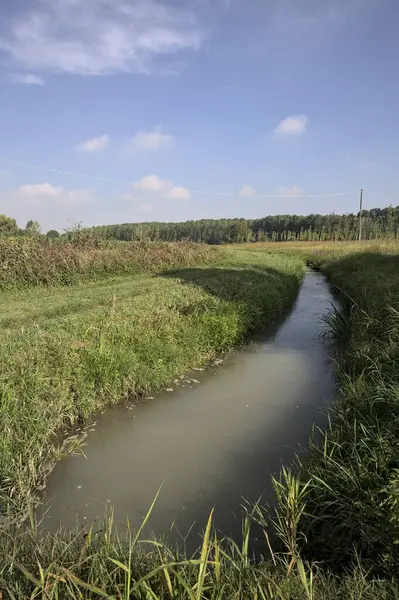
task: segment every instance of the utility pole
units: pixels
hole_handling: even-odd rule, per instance
[[[360,192],[360,201],[359,220],[359,241],[361,241],[362,237],[362,213],[363,195],[363,189],[361,189]]]

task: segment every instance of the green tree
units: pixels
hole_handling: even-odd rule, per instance
[[[391,206],[393,205],[389,205],[389,206],[386,210],[387,218],[386,216],[387,224],[387,237],[395,237],[395,209]]]
[[[150,240],[175,241],[186,240],[211,244],[225,244],[233,242],[298,240],[310,241],[325,240],[353,240],[358,238],[359,226],[359,214],[346,214],[340,215],[333,213],[325,215],[320,214],[300,215],[270,215],[256,220],[237,219],[207,219],[175,223],[165,222],[127,223],[93,228],[97,236],[108,239],[131,240]],[[395,237],[399,235],[399,207],[377,208],[363,211],[362,215],[364,239]]]
[[[60,235],[58,231],[56,230],[49,230],[46,235],[48,238],[53,239],[60,237]]]
[[[16,220],[12,218],[2,214],[0,214],[0,236],[5,235],[16,235],[19,231]]]
[[[25,230],[26,234],[31,235],[40,235],[41,231],[41,227],[39,222],[37,221],[29,220],[26,225]]]

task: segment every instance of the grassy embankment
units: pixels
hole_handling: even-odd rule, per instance
[[[108,527],[96,537],[79,532],[62,537],[49,535],[43,538],[34,530],[22,533],[12,529],[5,533],[0,551],[4,566],[0,573],[3,587],[17,599],[35,592],[40,598],[178,598],[298,600],[390,600],[399,597],[396,577],[398,569],[399,446],[398,442],[399,364],[399,259],[395,246],[380,249],[369,245],[354,255],[354,246],[337,244],[319,246],[305,245],[299,249],[302,257],[324,271],[340,291],[344,306],[342,316],[332,313],[328,326],[338,342],[336,358],[342,396],[332,411],[331,427],[323,435],[323,443],[316,447],[313,443],[298,476],[286,475],[276,487],[280,498],[276,524],[278,533],[286,548],[286,555],[273,555],[265,562],[252,563],[248,553],[248,520],[244,524],[243,544],[223,543],[207,530],[202,550],[191,560],[159,545],[142,543],[133,536],[127,543],[112,536]],[[243,268],[249,287],[248,272],[262,273],[266,266],[285,271],[279,261],[292,259],[290,246],[286,243],[283,248],[273,245],[238,250],[230,260],[249,262],[252,266]],[[216,295],[218,274],[211,266],[212,299],[230,303]],[[195,268],[182,279],[207,282],[203,272]],[[280,258],[267,253],[275,250],[283,252]],[[165,279],[169,285],[179,285],[175,279]],[[255,267],[256,255],[264,265]],[[258,325],[259,314],[251,323]],[[244,316],[249,305],[244,303]]]
[[[301,481],[310,483],[306,489],[306,511],[310,516],[302,515],[298,526],[302,535],[297,542],[302,556],[320,562],[335,569],[346,567],[359,558],[363,566],[373,574],[389,578],[399,574],[399,244],[392,242],[385,242],[254,245],[253,251],[269,251],[300,255],[312,266],[324,272],[340,298],[343,306],[342,312],[332,311],[326,320],[329,332],[337,342],[335,358],[341,391],[331,412],[331,426],[322,435],[317,444],[311,442],[309,451],[300,467]]]
[[[278,317],[293,301],[303,274],[303,267],[299,259],[222,251],[214,248],[192,244],[142,244],[118,243],[103,247],[92,244],[44,244],[30,240],[0,243],[3,254],[0,271],[1,301],[0,392],[0,513],[25,507],[57,459],[75,446],[76,440],[63,447],[57,441],[57,434],[66,427],[88,419],[97,409],[117,403],[131,396],[140,396],[155,392],[189,369],[242,341],[245,335]],[[115,272],[123,276],[109,278]]]
[[[386,577],[397,577],[399,573],[399,245],[391,243],[380,245],[365,243],[353,253],[356,245],[319,250],[306,257],[313,266],[322,270],[339,293],[343,304],[343,313],[333,312],[326,321],[339,346],[336,358],[341,391],[341,396],[331,413],[331,427],[323,435],[322,443],[317,446],[313,444],[303,471],[303,479],[311,481],[307,493],[307,511],[313,516],[303,519],[301,526],[308,542],[303,548],[305,556],[321,560],[335,568],[348,565],[358,554],[364,566],[374,574]]]

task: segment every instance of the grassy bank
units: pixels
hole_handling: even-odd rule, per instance
[[[274,526],[285,552],[279,555],[270,550],[265,561],[251,561],[248,534],[251,519],[244,520],[242,545],[218,538],[208,524],[202,549],[190,558],[160,544],[144,542],[132,535],[119,540],[109,523],[97,536],[86,530],[45,536],[32,525],[29,531],[7,526],[0,537],[0,588],[11,598],[103,598],[322,600],[391,600],[399,597],[397,577],[399,570],[399,248],[393,244],[337,244],[253,245],[228,251],[219,264],[173,269],[154,277],[144,273],[135,278],[92,283],[79,288],[32,290],[18,298],[3,316],[12,345],[2,355],[16,379],[8,378],[19,394],[2,414],[2,423],[11,414],[19,436],[7,436],[6,452],[12,462],[8,480],[18,474],[22,487],[7,490],[18,497],[40,479],[40,467],[32,480],[26,467],[41,447],[41,464],[53,462],[51,426],[54,432],[64,423],[83,418],[105,402],[115,402],[125,393],[158,389],[172,377],[194,364],[227,347],[283,310],[295,294],[305,260],[325,272],[342,300],[342,314],[332,312],[327,324],[333,339],[340,393],[331,412],[331,426],[319,435],[319,445],[312,442],[297,475],[286,472],[276,486],[279,502]],[[15,345],[20,327],[15,320],[25,314],[28,333],[34,336],[32,363],[22,353],[27,351],[26,339]],[[58,366],[51,376],[38,377],[38,387],[31,387],[37,373],[42,373],[41,353],[50,348],[42,363]],[[267,513],[255,513],[268,533],[273,526]],[[24,390],[36,389],[35,400],[24,397],[19,383],[27,375]],[[64,388],[60,383],[73,376],[83,388]],[[49,395],[56,384],[57,394],[40,397],[43,384]],[[131,315],[138,316],[133,327]]]
[[[397,576],[399,572],[399,288],[399,247],[391,244],[387,246],[370,246],[356,252],[343,253],[341,248],[331,248],[308,255],[308,260],[317,268],[323,270],[340,295],[343,305],[343,314],[332,313],[327,321],[330,331],[339,344],[336,357],[341,396],[331,414],[331,426],[322,436],[322,443],[317,446],[313,444],[303,471],[304,480],[310,480],[307,497],[307,511],[313,516],[303,519],[302,526],[308,542],[303,548],[305,555],[325,562],[335,568],[347,565],[359,556],[365,568],[385,577]]]
[[[14,513],[30,501],[57,459],[76,444],[76,439],[67,447],[57,443],[57,434],[67,427],[85,421],[98,409],[118,403],[129,397],[152,394],[189,369],[241,342],[247,334],[267,324],[284,312],[295,297],[304,270],[299,259],[230,251],[225,254],[198,246],[198,266],[194,267],[194,245],[161,245],[168,255],[178,256],[172,268],[165,270],[165,251],[156,266],[154,256],[161,247],[157,244],[145,251],[151,255],[151,269],[142,270],[134,276],[93,281],[74,286],[36,286],[2,293],[0,365],[1,398],[0,411],[0,499],[2,512],[10,510]],[[185,246],[191,253],[181,251]],[[210,263],[204,265],[204,256]]]
[[[366,570],[383,577],[395,577],[399,572],[399,267],[399,245],[395,242],[371,242],[334,243],[255,244],[253,252],[280,252],[285,255],[300,255],[307,263],[325,274],[341,300],[342,312],[332,311],[327,320],[328,333],[336,343],[334,351],[339,385],[337,400],[330,413],[331,426],[319,436],[317,445],[312,440],[303,464],[299,465],[301,481],[306,486],[306,508],[303,515],[297,514],[299,535],[298,542],[301,556],[314,561],[319,561],[335,570],[345,568],[359,560]]]

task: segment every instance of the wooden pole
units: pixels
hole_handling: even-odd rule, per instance
[[[363,195],[363,189],[361,189],[360,192],[360,199],[359,218],[359,241],[361,241],[362,237],[362,213]]]

